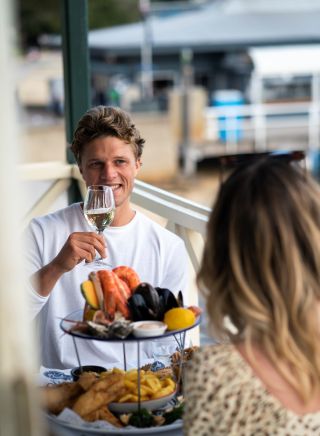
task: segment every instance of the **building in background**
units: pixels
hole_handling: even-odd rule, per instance
[[[150,29],[149,36],[152,47],[152,67],[154,97],[164,99],[169,88],[180,85],[182,68],[181,58],[184,50],[188,49],[192,54],[193,83],[207,89],[209,104],[215,91],[223,89],[235,89],[241,91],[245,100],[249,99],[250,80],[254,65],[249,49],[253,47],[299,44],[312,44],[320,41],[320,2],[307,0],[301,4],[286,0],[280,2],[260,0],[231,0],[196,3],[191,10],[174,11],[174,14],[159,12],[159,8],[150,9],[148,21]],[[141,61],[141,52],[145,43],[145,22],[90,31],[89,40],[93,86],[97,83],[103,83],[108,88],[111,79],[120,74],[129,83],[140,85],[142,76]]]
[[[93,104],[116,104],[131,112],[166,112],[170,101],[175,139],[185,149],[187,143],[194,162],[216,154],[243,151],[271,149],[286,146],[318,149],[319,143],[319,77],[317,56],[320,39],[320,2],[316,0],[306,0],[302,3],[291,0],[214,0],[189,3],[189,8],[176,8],[169,11],[152,5],[141,22],[96,30],[89,32],[89,41],[91,68],[91,91]],[[44,46],[59,49],[61,41],[59,36],[41,39]],[[152,90],[146,88],[146,70],[152,80]],[[303,66],[305,71],[296,75],[296,69]],[[266,68],[273,69],[275,74],[268,74]],[[308,64],[305,57],[305,51],[309,51]],[[299,47],[293,53],[290,47]]]
[[[90,31],[89,40],[92,80],[92,97],[94,103],[118,102],[122,95],[127,94],[124,104],[127,109],[138,109],[139,105],[135,103],[140,99],[143,86],[144,69],[143,54],[148,44],[151,49],[153,96],[157,103],[155,108],[166,109],[166,105],[168,90],[175,86],[180,86],[182,80],[183,54],[187,49],[191,54],[192,80],[194,85],[204,87],[207,92],[207,101],[209,105],[212,101],[212,96],[215,91],[225,89],[235,89],[241,91],[245,101],[249,101],[250,82],[254,65],[249,49],[257,47],[320,43],[320,2],[316,0],[306,0],[300,3],[293,0],[267,0],[211,0],[191,2],[160,2],[152,3],[141,22]],[[60,46],[62,39],[58,36],[42,37],[42,45],[53,48]]]

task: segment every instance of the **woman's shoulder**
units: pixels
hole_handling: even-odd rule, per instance
[[[239,366],[239,355],[233,345],[229,343],[225,343],[223,344],[214,344],[205,346],[198,349],[194,354],[193,360],[194,364],[198,364],[202,363],[211,367],[212,365],[216,366],[217,365],[222,368],[234,366],[234,365]]]
[[[232,344],[216,344],[202,347],[194,353],[192,359],[187,366],[187,370],[189,375],[189,380],[193,379],[193,383],[197,379],[197,383],[203,384],[210,380],[213,384],[217,384],[231,387],[240,384],[242,385],[250,380],[250,374],[245,363],[237,351]]]
[[[320,426],[320,413],[299,416],[287,410],[273,397],[269,393],[258,378],[254,374],[232,343],[202,347],[194,354],[186,371],[185,384],[186,402],[185,435],[195,434],[199,435],[210,434],[232,435],[243,434],[287,434],[294,435],[299,434],[318,435]]]

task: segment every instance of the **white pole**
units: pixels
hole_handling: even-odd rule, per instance
[[[263,151],[267,150],[267,136],[266,121],[266,117],[264,109],[263,96],[263,77],[256,73],[252,74],[252,98],[251,105],[253,118],[254,130],[254,147],[255,151]]]
[[[320,143],[320,136],[319,138],[320,132],[319,118],[320,98],[320,78],[319,73],[313,73],[312,80],[311,88],[312,92],[309,113],[309,149],[313,151],[319,151]]]
[[[0,226],[0,275],[1,279],[0,292],[0,434],[4,436],[41,436],[46,434],[40,423],[38,401],[34,379],[37,370],[32,328],[28,316],[28,307],[27,296],[23,286],[22,249],[19,241],[20,237],[20,218],[19,205],[22,200],[18,185],[16,159],[19,124],[16,115],[13,59],[14,47],[13,38],[16,32],[13,22],[13,9],[11,0],[3,0],[1,4],[0,25],[0,87],[1,91],[0,124],[1,137],[0,146],[0,199],[1,203]]]
[[[141,47],[141,75],[142,97],[143,100],[148,100],[152,99],[153,95],[153,63],[152,56],[153,58],[152,49],[152,28],[150,10],[151,6],[150,4],[150,0],[140,0],[139,4],[141,12],[143,16],[143,39]]]

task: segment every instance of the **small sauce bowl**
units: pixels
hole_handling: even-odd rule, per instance
[[[153,337],[162,335],[166,330],[168,326],[164,323],[160,321],[140,321],[132,323],[133,330],[132,333],[135,337]]]
[[[107,369],[101,366],[89,365],[85,365],[81,367],[76,367],[71,370],[71,375],[74,381],[77,381],[82,373],[87,372],[93,372],[99,374],[107,371]]]

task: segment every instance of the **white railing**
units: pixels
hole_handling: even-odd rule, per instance
[[[277,135],[290,137],[294,140],[295,135],[298,133],[305,137],[306,148],[311,149],[318,149],[320,145],[320,106],[319,102],[298,102],[294,103],[278,103],[256,104],[233,106],[209,107],[205,109],[204,115],[206,122],[206,128],[205,137],[208,142],[218,138],[219,132],[224,131],[226,142],[226,152],[235,152],[241,140],[248,140],[253,142],[254,149],[259,150],[266,150],[270,141]]]
[[[137,180],[136,182],[132,197],[132,201],[139,206],[167,220],[166,226],[169,230],[178,235],[184,240],[189,256],[191,262],[195,271],[197,271],[199,266],[199,257],[202,250],[203,243],[206,231],[206,226],[210,212],[210,209],[163,190]]]
[[[165,220],[164,225],[171,231],[177,234],[184,240],[194,272],[198,270],[205,232],[210,209],[148,184],[137,180],[134,189],[132,196],[132,202],[152,214]],[[52,181],[48,188],[24,216],[23,227],[35,216],[46,214],[54,202],[61,194],[65,193],[73,179],[77,180],[82,196],[84,196],[86,189],[77,165],[58,162],[48,162],[46,163],[40,163],[24,164],[19,166],[19,172],[21,180],[26,181]]]

